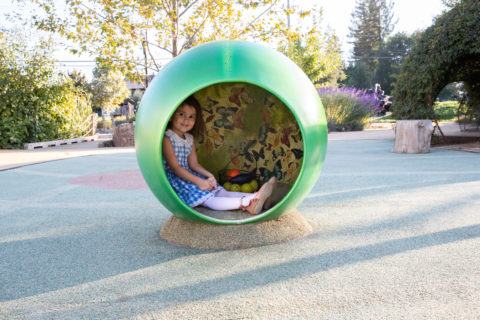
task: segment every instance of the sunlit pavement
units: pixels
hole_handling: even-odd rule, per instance
[[[313,227],[314,233],[305,238],[281,244],[243,250],[223,251],[205,251],[174,246],[160,239],[157,232],[170,215],[142,183],[134,183],[132,175],[138,168],[133,149],[119,153],[97,154],[25,166],[0,172],[0,319],[356,319],[479,319],[480,313],[480,154],[432,148],[431,153],[411,155],[392,153],[393,140],[333,140],[329,141],[326,161],[317,184],[298,209]],[[109,183],[87,184],[88,177],[101,181],[100,175],[108,179],[126,177],[124,187]]]

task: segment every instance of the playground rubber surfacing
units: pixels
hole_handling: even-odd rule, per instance
[[[85,185],[84,177],[134,175],[138,168],[134,153],[102,154],[31,165],[0,172],[0,319],[124,319],[194,319],[217,318],[277,319],[441,318],[475,319],[480,315],[480,254],[480,181],[479,154],[433,148],[430,154],[406,155],[391,153],[393,140],[330,141],[323,171],[316,185],[298,209],[314,229],[311,235],[294,241],[249,249],[216,251],[184,248],[167,243],[158,236],[158,231],[171,215],[140,181],[130,178],[128,187],[114,189],[112,185]]]

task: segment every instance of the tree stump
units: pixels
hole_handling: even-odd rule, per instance
[[[113,145],[116,147],[129,147],[134,146],[134,124],[132,123],[124,123],[114,128],[113,135]]]
[[[431,120],[400,120],[396,122],[395,135],[395,142],[393,152],[398,153],[428,153],[430,149],[431,136],[434,129]]]

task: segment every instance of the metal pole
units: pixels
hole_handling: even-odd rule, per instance
[[[287,23],[289,29],[290,27],[290,14],[288,11],[287,16]],[[289,12],[290,8],[290,2],[291,1],[287,0],[287,9]]]
[[[145,31],[145,37],[143,43],[143,49],[145,64],[145,88],[149,87],[148,86],[148,64],[147,66],[148,61],[146,49],[147,43],[147,31]]]

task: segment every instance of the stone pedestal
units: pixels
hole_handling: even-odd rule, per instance
[[[160,236],[168,242],[181,246],[200,249],[237,249],[255,247],[280,243],[300,238],[312,233],[312,227],[296,209],[276,219],[258,222],[236,225],[224,225],[194,222],[181,219],[174,216],[170,217],[159,232]]]
[[[398,153],[428,153],[430,150],[431,136],[434,129],[431,120],[400,120],[396,122],[395,135],[395,142],[393,152]]]
[[[113,145],[116,147],[127,147],[134,146],[134,124],[132,123],[124,123],[114,128],[113,135]]]

